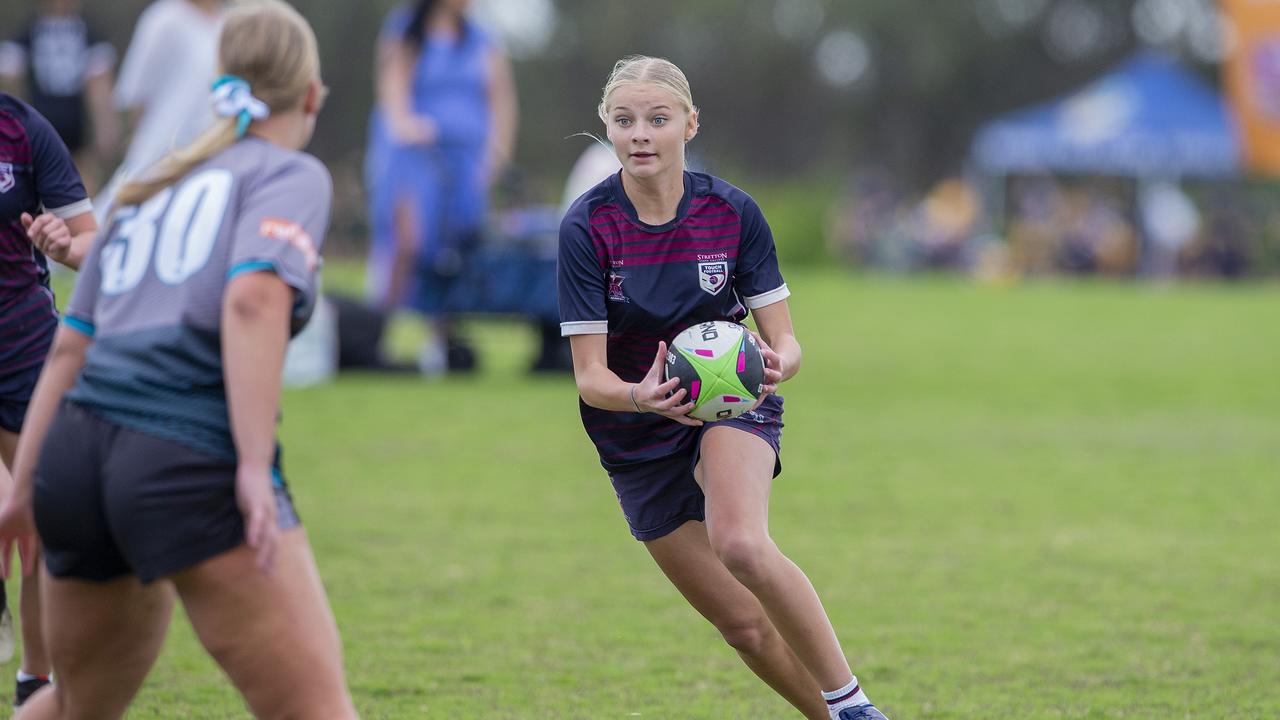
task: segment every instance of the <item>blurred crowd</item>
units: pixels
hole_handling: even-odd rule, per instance
[[[1020,176],[988,182],[958,178],[943,179],[922,195],[908,191],[883,169],[872,167],[853,172],[832,208],[827,233],[827,251],[851,266],[901,273],[920,271],[958,271],[989,279],[1057,274],[1163,278],[1184,277],[1236,279],[1280,271],[1280,219],[1270,188],[1237,181],[1180,183],[1103,177]]]
[[[359,326],[380,328],[392,314],[419,316],[427,336],[415,368],[427,374],[474,369],[477,360],[461,321],[467,315],[492,314],[527,317],[542,338],[534,369],[563,370],[568,366],[564,345],[557,337],[553,282],[557,219],[573,198],[618,166],[609,149],[583,137],[583,156],[571,172],[559,208],[551,198],[560,188],[528,187],[521,172],[513,165],[519,113],[513,74],[498,38],[474,19],[468,0],[418,0],[399,4],[386,16],[374,54],[376,98],[371,109],[363,173],[343,162],[333,163],[337,198],[333,250],[369,253],[367,297],[339,308],[344,313],[362,313]],[[1164,278],[1195,277],[1238,278],[1280,272],[1280,216],[1270,188],[1241,180],[1183,182],[1092,176],[1033,175],[950,177],[921,192],[884,167],[866,166],[853,171],[832,204],[826,235],[827,254],[853,266],[894,272],[949,271],[993,279],[1058,274]],[[27,99],[49,119],[74,153],[100,212],[109,207],[112,190],[122,179],[198,133],[210,120],[206,84],[191,78],[213,77],[213,46],[226,4],[223,0],[155,0],[139,18],[129,43],[120,56],[86,15],[82,0],[36,0],[27,23],[5,30],[0,46],[0,87]],[[353,361],[368,368],[388,366],[378,352]]]

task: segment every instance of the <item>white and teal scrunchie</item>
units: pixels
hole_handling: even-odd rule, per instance
[[[212,84],[212,100],[214,111],[219,117],[236,118],[237,122],[236,129],[237,138],[244,136],[251,121],[266,119],[270,114],[270,109],[265,103],[253,96],[249,83],[240,77],[232,75],[222,75]]]

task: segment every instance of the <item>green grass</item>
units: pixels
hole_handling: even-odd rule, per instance
[[[1280,293],[1275,286],[1152,286],[1054,283],[992,288],[942,280],[902,282],[794,271],[792,308],[806,353],[804,372],[788,385],[783,474],[774,492],[771,532],[818,586],[863,685],[894,720],[993,718],[1276,718],[1280,712],[1280,381]],[[476,328],[486,370],[477,378],[440,381],[350,375],[329,386],[287,392],[281,433],[294,495],[310,533],[345,642],[348,674],[357,705],[366,718],[794,718],[747,670],[710,627],[685,605],[630,536],[578,420],[572,380],[523,375],[533,340],[519,324],[485,323]],[[132,718],[219,718],[244,716],[241,703],[179,617],[158,665],[135,703]],[[350,285],[352,271],[337,267],[330,282]]]

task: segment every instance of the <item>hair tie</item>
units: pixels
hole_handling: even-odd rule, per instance
[[[266,104],[252,94],[249,83],[240,77],[228,74],[218,78],[212,85],[212,98],[213,108],[218,117],[237,118],[236,138],[243,137],[251,121],[266,119],[270,114],[270,109]]]

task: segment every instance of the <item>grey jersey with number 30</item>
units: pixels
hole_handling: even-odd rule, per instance
[[[64,319],[67,325],[94,338],[78,381],[67,397],[115,423],[174,441],[230,460],[235,458],[224,391],[220,331],[223,294],[228,281],[245,272],[272,271],[296,291],[291,330],[296,333],[306,322],[313,308],[320,249],[328,224],[332,195],[331,179],[325,167],[312,156],[248,136],[197,167],[178,182],[140,205],[117,208],[105,234],[98,237],[84,265]]]

